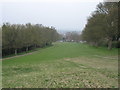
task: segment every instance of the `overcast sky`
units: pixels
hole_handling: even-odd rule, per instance
[[[83,30],[84,27],[87,22],[87,17],[89,17],[92,12],[96,9],[96,5],[101,1],[99,0],[98,0],[91,2],[78,2],[74,1],[70,2],[68,1],[62,0],[62,2],[57,2],[53,1],[49,2],[48,1],[44,2],[34,2],[34,0],[31,1],[33,2],[6,2],[2,3],[2,22],[8,22],[12,24],[14,23],[18,24],[24,24],[29,22],[33,24],[40,23],[38,24],[42,24],[46,26],[53,26],[58,30],[76,31],[80,31]]]

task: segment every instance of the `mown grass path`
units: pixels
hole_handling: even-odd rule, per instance
[[[10,87],[13,88],[62,88],[60,87],[67,88],[93,88],[100,87],[113,88],[118,87],[118,60],[117,58],[118,54],[117,49],[114,49],[110,51],[103,47],[97,48],[85,44],[77,43],[54,43],[53,46],[47,48],[41,49],[37,52],[30,55],[12,58],[7,60],[3,60],[3,87],[6,88]],[[103,57],[108,57],[106,58]]]

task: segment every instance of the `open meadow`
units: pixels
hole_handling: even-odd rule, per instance
[[[2,87],[5,88],[117,88],[118,86],[118,50],[114,48],[111,50],[106,49],[108,48],[102,47],[98,47],[98,48],[90,46],[86,44],[79,43],[65,42],[57,42],[52,44],[54,45],[52,46],[41,49],[38,49],[38,51],[36,51],[29,55],[21,56],[8,59],[3,59],[2,64]]]

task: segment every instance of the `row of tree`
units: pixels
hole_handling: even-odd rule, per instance
[[[103,45],[107,45],[109,50],[110,49],[112,48],[112,44],[115,43],[116,47],[120,46],[118,44],[118,42],[120,38],[120,32],[118,30],[118,25],[120,26],[119,22],[118,24],[118,19],[120,19],[119,15],[118,17],[118,12],[120,12],[120,9],[118,9],[119,7],[118,2],[102,2],[104,3],[100,3],[98,4],[96,9],[88,19],[88,21],[83,31],[82,32],[82,38],[84,41],[88,41],[86,42],[95,46]]]
[[[8,23],[4,23],[6,24],[3,24],[2,29],[2,54],[3,56],[15,53],[16,55],[19,52],[27,51],[31,49],[39,47],[43,47],[47,45],[50,45],[59,38],[59,35],[54,27],[46,27],[41,24],[36,24],[34,25],[29,23],[25,25],[21,24],[12,24],[12,25]]]

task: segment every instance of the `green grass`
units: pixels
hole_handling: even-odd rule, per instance
[[[5,88],[9,88],[7,87],[14,88],[62,88],[99,88],[97,87],[106,88],[117,88],[118,86],[118,60],[117,58],[118,54],[117,49],[112,49],[111,51],[107,50],[108,49],[104,47],[96,48],[85,44],[77,43],[54,43],[53,46],[46,48],[41,49],[31,55],[17,57],[6,60],[3,61],[3,69],[2,67],[3,73],[3,78],[2,86]]]
[[[0,90],[2,87],[2,62],[0,58]]]

